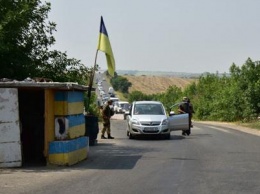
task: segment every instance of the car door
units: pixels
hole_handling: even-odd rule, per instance
[[[174,114],[176,115],[169,116],[168,119],[168,124],[169,128],[171,131],[184,130],[188,130],[189,128],[189,114]]]
[[[129,126],[131,126],[132,112],[132,108],[133,104],[131,104],[130,107],[129,111],[126,113],[126,119],[128,127],[127,126],[127,130]]]
[[[114,102],[114,112],[117,113],[118,111],[118,107],[117,109],[118,105],[118,102]]]

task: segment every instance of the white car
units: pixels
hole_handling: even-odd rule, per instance
[[[115,101],[114,104],[114,111],[116,114],[119,113],[124,113],[129,110],[129,106],[130,106],[129,102],[125,101]]]
[[[114,94],[114,90],[113,87],[109,87],[108,92],[108,94],[111,94],[109,95]]]
[[[171,131],[184,130],[189,130],[189,114],[179,114],[168,116],[162,103],[158,101],[136,101],[132,103],[129,113],[128,113],[126,118],[127,124],[127,134],[131,140],[135,136],[148,134],[151,135],[163,135],[166,139],[170,139],[170,135]]]
[[[104,90],[101,90],[100,93],[101,96],[105,94],[106,94]]]

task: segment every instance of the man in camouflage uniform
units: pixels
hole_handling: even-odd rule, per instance
[[[190,102],[188,98],[187,97],[183,97],[183,102],[179,105],[179,109],[178,110],[180,114],[183,114],[188,113],[189,115],[189,130],[184,130],[182,131],[182,135],[185,135],[183,136],[187,135],[189,136],[191,132],[190,127],[191,129],[191,118],[192,114],[190,108],[191,108],[190,106]]]
[[[114,114],[113,110],[111,110],[110,105],[112,105],[113,100],[108,100],[106,104],[103,108],[102,112],[103,122],[103,127],[101,137],[101,139],[114,139],[115,138],[111,136],[110,121],[111,116],[115,115]],[[108,137],[106,138],[105,136],[105,132],[107,132]]]

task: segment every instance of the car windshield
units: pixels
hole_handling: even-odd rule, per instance
[[[134,114],[137,115],[164,115],[164,113],[163,108],[161,104],[136,104],[134,110]]]
[[[128,103],[124,103],[120,104],[120,107],[126,110],[130,110],[129,109],[130,104]]]

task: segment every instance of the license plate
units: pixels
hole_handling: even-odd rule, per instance
[[[157,131],[159,129],[156,127],[147,127],[143,129],[145,130],[143,131]]]

